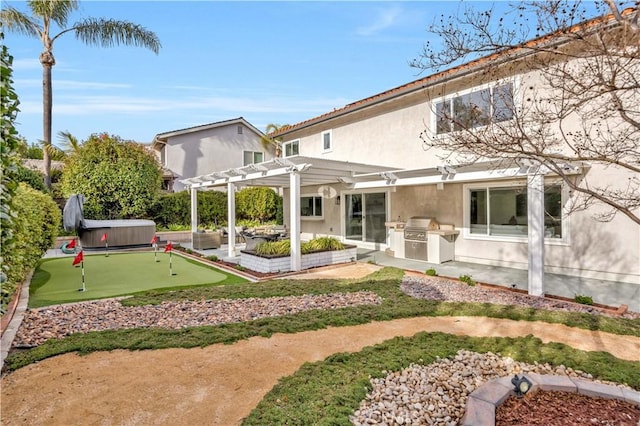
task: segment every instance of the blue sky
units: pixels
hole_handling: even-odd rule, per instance
[[[120,46],[111,48],[89,47],[76,40],[72,33],[65,34],[54,43],[56,65],[53,69],[53,136],[56,144],[58,131],[68,131],[82,141],[92,133],[106,132],[143,143],[150,142],[156,134],[242,116],[263,132],[267,124],[294,124],[422,77],[408,62],[418,56],[424,44],[431,36],[425,29],[441,14],[455,13],[461,6],[458,1],[357,2],[135,1],[84,1],[68,23],[87,17],[101,17],[132,21],[156,32],[163,46],[158,56],[143,48]],[[7,32],[5,42],[14,58],[14,86],[21,103],[16,128],[31,144],[42,138],[42,69],[37,57],[42,50],[40,41]],[[25,2],[8,1],[13,7],[26,11]],[[488,8],[491,2],[470,2],[474,7]],[[507,8],[509,4],[502,2],[497,7]]]

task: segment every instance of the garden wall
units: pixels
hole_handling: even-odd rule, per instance
[[[290,256],[258,256],[253,252],[241,251],[240,256],[240,265],[250,270],[262,273],[281,273],[291,271],[291,261]],[[301,266],[302,270],[322,266],[351,262],[357,259],[357,246],[348,246],[343,250],[317,252],[302,255],[301,260]]]

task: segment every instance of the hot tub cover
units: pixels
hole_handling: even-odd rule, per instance
[[[63,224],[64,230],[68,232],[75,231],[81,228],[83,219],[83,212],[82,207],[87,198],[80,194],[72,194],[68,199],[63,210]]]

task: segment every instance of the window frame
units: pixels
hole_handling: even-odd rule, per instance
[[[297,155],[299,155],[300,149],[300,139],[296,139],[291,141],[285,142],[282,143],[282,152],[283,158],[290,157]],[[291,146],[296,146],[297,148],[297,153],[295,154],[287,155],[287,149]]]
[[[264,153],[263,151],[243,150],[243,158],[242,163],[243,161],[243,166],[246,166],[250,164],[258,164],[264,162]],[[245,157],[247,153],[251,153],[252,158],[253,162],[248,164],[245,163]],[[256,154],[258,154],[262,157],[260,161],[256,161]]]
[[[309,221],[320,220],[324,220],[324,210],[325,206],[324,197],[316,193],[314,194],[300,194],[300,219]],[[311,198],[314,200],[312,204],[314,211],[312,215],[303,215],[302,210],[302,198]],[[320,200],[320,214],[315,214],[317,206],[316,205],[316,200]]]
[[[491,189],[527,188],[526,181],[501,181],[497,182],[483,182],[463,184],[463,238],[473,240],[513,242],[521,242],[526,243],[528,240],[528,232],[521,236],[517,235],[493,235],[489,234],[491,226],[487,226],[486,233],[471,233],[471,191],[487,191],[486,203],[487,225],[491,223],[490,194]],[[556,245],[570,245],[570,222],[568,213],[565,208],[570,196],[568,187],[559,179],[545,180],[544,186],[546,191],[547,187],[560,186],[561,204],[561,214],[560,223],[562,231],[561,237],[544,237],[545,244]]]
[[[470,130],[484,127],[498,123],[508,122],[514,118],[513,112],[509,118],[501,119],[497,122],[496,117],[498,111],[495,107],[499,106],[504,108],[505,102],[498,102],[494,97],[499,88],[510,84],[512,88],[512,96],[511,100],[514,110],[517,103],[517,97],[516,95],[519,84],[518,79],[511,79],[501,80],[455,92],[436,98],[431,101],[431,132],[437,137],[443,137],[462,130]],[[456,99],[471,98],[485,90],[490,90],[491,99],[486,102],[491,109],[484,117],[486,122],[470,126],[465,128],[460,126],[453,121],[447,123],[447,119],[439,120],[440,112],[440,105],[448,105],[449,112],[449,116],[455,118],[456,113],[455,111]],[[448,124],[449,131],[439,130]]]
[[[321,132],[321,138],[320,136],[321,142],[322,152],[325,153],[331,152],[333,149],[333,144],[332,129]],[[325,144],[325,135],[328,135],[329,139],[329,145],[328,148]]]

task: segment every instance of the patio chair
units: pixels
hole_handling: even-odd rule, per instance
[[[244,250],[250,251],[254,251],[258,244],[265,242],[272,241],[268,237],[264,236],[257,236],[243,231],[242,236],[244,239],[246,244]]]

